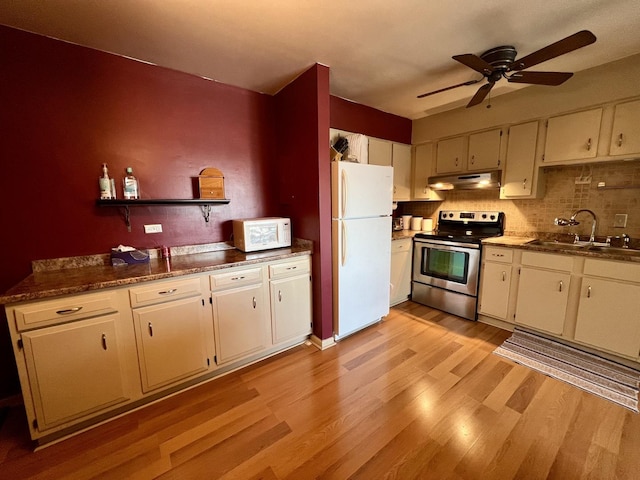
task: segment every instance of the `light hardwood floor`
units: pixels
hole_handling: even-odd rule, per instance
[[[336,347],[321,351],[311,346],[300,346],[288,352],[147,407],[34,453],[28,435],[24,415],[18,407],[10,410],[0,429],[0,478],[83,479],[87,478],[234,479],[414,479],[640,479],[640,415],[492,354],[511,333],[484,324],[467,321],[408,301],[393,309],[385,321],[341,341]]]

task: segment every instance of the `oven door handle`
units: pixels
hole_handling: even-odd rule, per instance
[[[479,250],[479,245],[475,244],[468,244],[455,242],[437,243],[432,241],[428,242],[423,241],[415,239],[415,244],[423,247],[439,249],[441,250],[458,251]]]

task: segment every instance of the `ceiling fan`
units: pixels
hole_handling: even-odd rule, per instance
[[[547,46],[524,57],[516,60],[517,52],[514,46],[502,46],[490,49],[479,56],[472,54],[454,55],[453,59],[482,74],[483,78],[465,82],[455,85],[419,95],[417,98],[421,98],[463,86],[472,85],[478,83],[486,78],[488,83],[480,87],[465,108],[469,108],[482,102],[498,80],[504,77],[508,82],[555,86],[562,84],[571,77],[574,73],[560,72],[544,72],[538,71],[522,72],[530,67],[596,42],[596,36],[588,30],[583,30]]]

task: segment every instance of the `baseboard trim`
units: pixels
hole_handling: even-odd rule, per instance
[[[336,343],[333,337],[332,337],[325,339],[321,339],[315,335],[311,335],[310,340],[311,344],[313,345],[317,348],[321,350],[324,350],[333,347]]]

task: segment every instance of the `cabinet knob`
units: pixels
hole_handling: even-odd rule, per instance
[[[151,322],[148,322],[148,328],[150,337],[153,337],[153,327]]]
[[[106,335],[104,334],[102,334],[102,339],[101,337],[102,342],[102,346],[105,351],[107,350],[107,342]]]
[[[589,137],[586,145],[587,151],[590,151],[592,146],[592,139],[590,138]]]
[[[526,177],[523,181],[523,190],[526,189],[526,183],[527,181]]]
[[[563,290],[563,281],[559,281],[559,290],[557,291],[562,292]]]
[[[502,281],[504,282],[506,279],[506,272],[504,271],[502,271]]]
[[[281,302],[282,300],[282,293],[279,289],[278,294],[278,301]]]
[[[618,147],[621,147],[623,143],[623,135],[621,132],[618,137],[617,143]]]
[[[591,296],[591,286],[589,285],[587,289],[587,298],[590,298]]]
[[[253,308],[255,309],[257,305],[256,297],[254,295],[253,299],[252,304],[253,302]]]
[[[475,162],[475,155],[472,155],[471,158],[471,164],[473,165]]]

